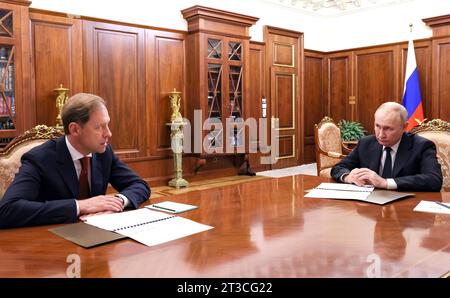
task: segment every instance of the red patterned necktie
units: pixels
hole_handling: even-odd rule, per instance
[[[86,156],[80,159],[82,167],[81,172],[79,178],[79,199],[85,199],[90,197],[90,189],[88,180],[88,176],[90,165],[90,157]]]

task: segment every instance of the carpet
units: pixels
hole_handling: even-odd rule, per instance
[[[307,164],[299,166],[280,169],[266,171],[260,172],[257,173],[258,176],[263,176],[268,177],[277,178],[296,175],[301,174],[314,176],[318,176],[317,175],[316,163],[310,163],[312,164]]]

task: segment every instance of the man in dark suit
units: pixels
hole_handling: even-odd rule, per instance
[[[361,139],[355,149],[344,159],[332,168],[331,175],[337,182],[352,183],[358,185],[372,185],[377,188],[388,189],[394,189],[402,191],[440,191],[443,179],[440,165],[437,160],[435,147],[434,143],[420,136],[404,132],[407,124],[408,111],[401,105],[394,102],[388,102],[381,105],[375,113],[375,135],[368,136]]]
[[[55,140],[51,140],[31,150],[23,155],[21,160],[22,164],[13,182],[0,202],[0,227],[4,228],[74,222],[79,218],[98,213],[122,212],[126,207],[136,208],[150,197],[150,187],[122,162],[117,158],[108,142],[112,135],[108,125],[110,120],[105,102],[102,98],[91,94],[80,93],[71,97],[63,107],[62,114],[65,136]],[[109,182],[119,193],[112,195],[105,195]]]

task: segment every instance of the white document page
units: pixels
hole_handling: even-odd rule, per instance
[[[350,191],[354,191],[371,192],[374,190],[374,186],[357,186],[353,184],[339,183],[321,183],[320,185],[315,188],[317,189],[336,190]]]
[[[107,230],[111,231],[115,231],[126,227],[144,224],[145,223],[157,221],[163,219],[173,217],[167,214],[150,210],[146,208],[142,208],[140,209],[118,213],[98,215],[87,217],[85,223]]]
[[[164,213],[151,210],[147,208],[142,208],[137,210],[87,217],[86,223],[100,228],[118,233],[129,237],[148,246],[152,246],[201,232],[214,228],[213,227],[201,224],[191,220]]]
[[[325,198],[344,199],[365,200],[371,193],[374,189],[374,186],[366,187],[361,187],[354,185],[350,184],[334,183],[321,183],[320,185],[310,191],[305,197],[312,198]]]
[[[359,191],[354,191],[332,190],[327,190],[315,188],[316,189],[312,189],[309,193],[305,195],[305,197],[312,198],[325,198],[344,199],[365,200],[372,193],[369,191],[365,192]]]
[[[131,229],[122,229],[116,232],[129,237],[139,242],[148,246],[152,246],[167,242],[194,234],[205,231],[213,228],[213,227],[195,222],[191,220],[180,217],[171,217],[171,218],[146,225],[141,225]]]
[[[447,208],[433,201],[426,201],[422,200],[413,210],[415,211],[424,212],[435,213],[450,214],[450,207],[450,203],[446,203],[438,202],[445,205],[449,207],[449,208]]]

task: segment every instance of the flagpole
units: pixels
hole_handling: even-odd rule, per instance
[[[424,121],[424,116],[421,97],[419,79],[415,54],[414,45],[412,37],[412,30],[413,24],[409,22],[410,31],[410,35],[408,43],[408,49],[407,54],[404,86],[403,93],[402,103],[405,107],[408,113],[408,120],[406,128],[407,132],[408,131],[417,125]]]

